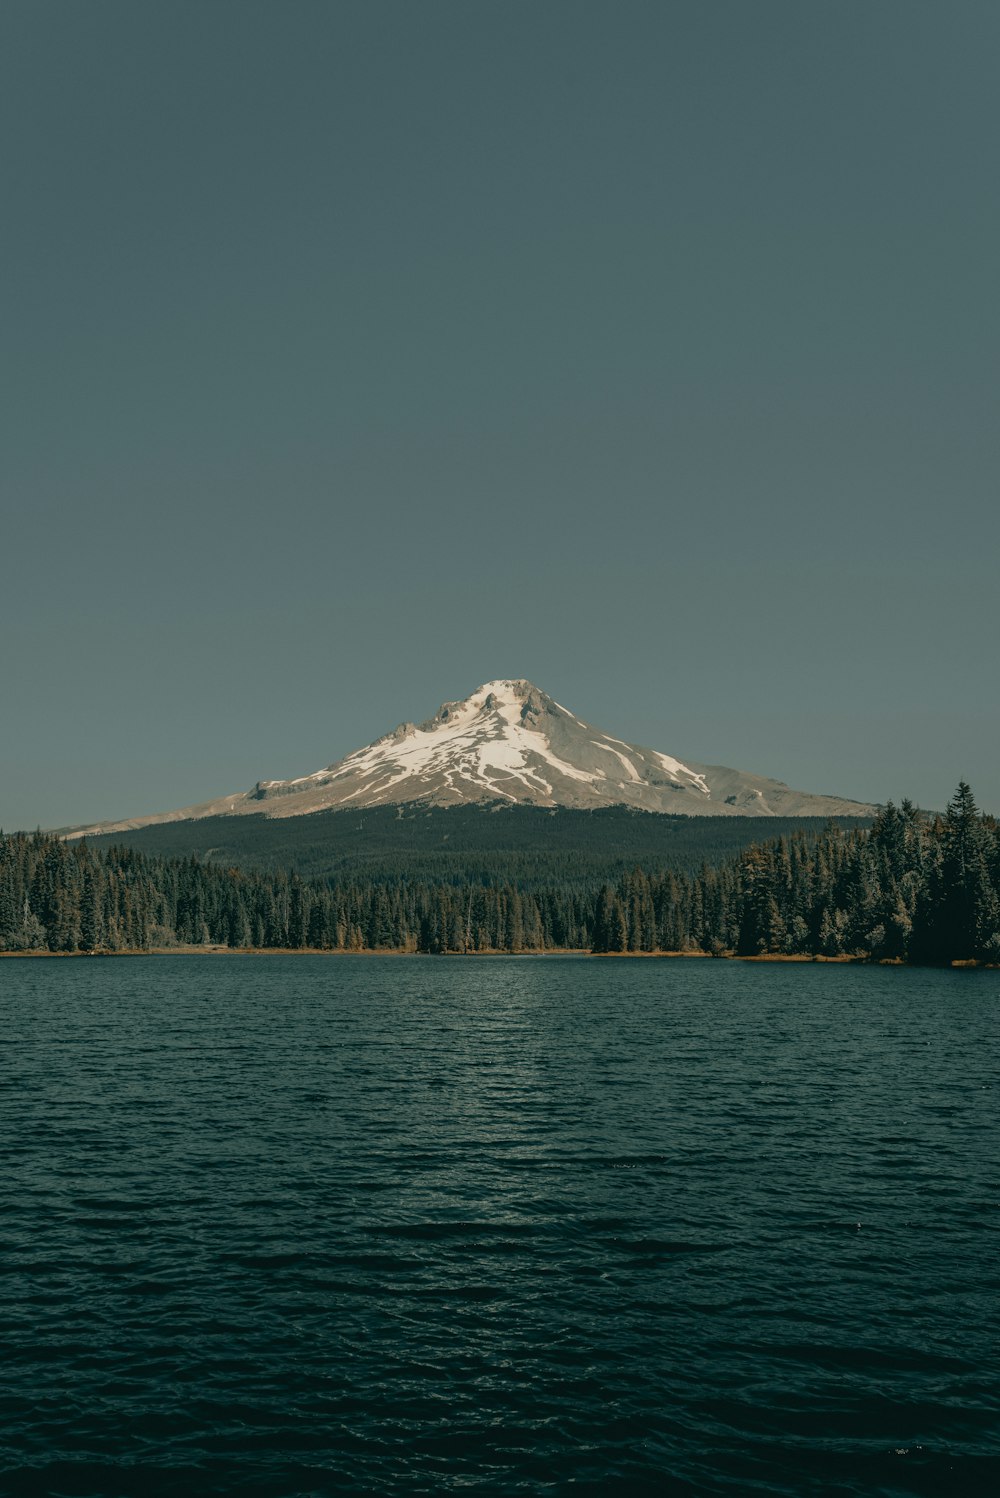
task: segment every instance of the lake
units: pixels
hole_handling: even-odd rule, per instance
[[[971,1494],[1000,1486],[1000,1091],[1000,972],[614,959],[238,956],[0,961],[2,1263],[0,1393],[3,1493],[121,1498],[143,1495],[246,1495]]]

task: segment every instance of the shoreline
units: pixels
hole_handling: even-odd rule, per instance
[[[0,959],[32,960],[47,959],[122,959],[167,956],[255,957],[264,956],[337,958],[342,957],[500,958],[521,957],[572,957],[586,959],[706,960],[774,964],[858,964],[886,967],[919,967],[898,958],[871,959],[863,955],[781,954],[737,954],[732,952],[678,951],[665,950],[618,952],[595,952],[582,948],[526,948],[515,951],[492,949],[478,951],[433,953],[401,948],[235,948],[214,944],[180,944],[132,950],[52,951],[42,949],[23,951],[0,951]],[[973,959],[957,959],[941,966],[956,969],[998,970],[1000,964],[981,963]]]

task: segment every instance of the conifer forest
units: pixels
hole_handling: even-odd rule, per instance
[[[0,835],[0,952],[122,953],[181,947],[446,953],[576,951],[602,953],[705,953],[717,956],[821,956],[931,964],[958,962],[1000,963],[1000,823],[978,811],[971,788],[962,781],[943,815],[926,815],[907,802],[885,805],[871,826],[794,832],[750,847],[696,872],[649,862],[582,887],[573,881],[529,884],[496,864],[489,878],[421,879],[406,869],[315,877],[150,854],[125,846],[100,846],[41,833]]]

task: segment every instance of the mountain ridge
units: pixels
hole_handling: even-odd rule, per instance
[[[792,790],[783,782],[717,765],[703,765],[630,743],[589,725],[524,677],[486,681],[465,699],[444,702],[434,715],[420,723],[402,722],[373,742],[316,772],[289,780],[260,780],[249,790],[180,809],[65,830],[69,837],[129,830],[170,821],[251,814],[285,818],[341,808],[424,802],[439,806],[491,802],[577,808],[623,805],[647,811],[696,816],[870,816],[872,804]]]

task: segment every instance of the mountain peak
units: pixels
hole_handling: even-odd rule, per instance
[[[484,683],[471,694],[467,700],[471,701],[489,695],[501,695],[508,693],[517,696],[523,696],[530,692],[539,690],[530,681],[523,679],[496,679]]]
[[[464,699],[443,703],[433,718],[420,725],[421,731],[430,730],[435,723],[454,723],[491,714],[497,714],[512,722],[515,714],[523,718],[525,711],[536,714],[550,707],[558,707],[552,699],[526,679],[496,679],[484,683]]]

